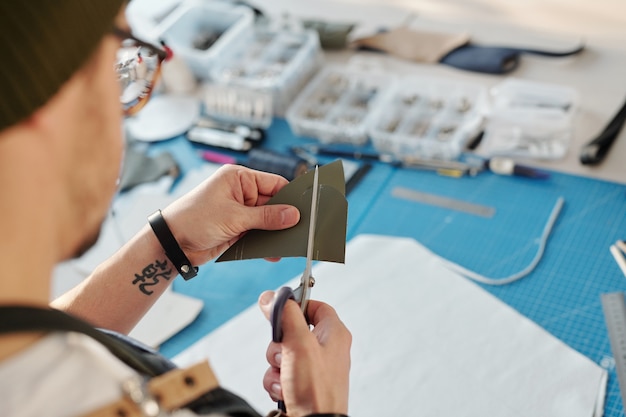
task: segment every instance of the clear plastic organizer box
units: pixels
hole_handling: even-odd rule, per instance
[[[410,157],[425,159],[442,159],[449,160],[458,158],[467,143],[480,132],[487,109],[487,90],[482,86],[449,79],[408,77],[400,79],[383,94],[378,106],[374,110],[368,123],[368,130],[374,146],[378,152],[395,156],[399,158]]]
[[[267,25],[257,25],[253,30],[241,36],[226,50],[221,54],[219,62],[211,67],[210,76],[213,83],[226,87],[233,86],[233,94],[248,89],[257,93],[265,93],[270,96],[272,109],[269,113],[282,117],[294,98],[319,68],[323,60],[318,36],[315,31],[286,27],[274,27]]]
[[[350,143],[358,145],[364,144],[368,141],[367,122],[373,109],[376,107],[382,93],[392,82],[393,78],[386,74],[370,71],[363,71],[346,67],[328,66],[317,74],[315,78],[309,83],[287,111],[287,119],[292,130],[297,135],[315,138],[324,143]]]
[[[250,8],[217,1],[210,2],[197,0],[189,0],[184,2],[165,18],[160,24],[155,27],[152,37],[156,39],[163,39],[188,65],[196,77],[203,79],[209,78],[209,69],[232,45],[236,39],[252,29],[254,14]]]
[[[573,118],[579,107],[580,99],[578,91],[568,86],[510,78],[492,88],[490,92],[492,105],[481,148],[489,157],[497,155],[537,159],[558,159],[564,157],[568,151],[573,133]]]

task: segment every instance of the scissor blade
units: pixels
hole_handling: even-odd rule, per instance
[[[302,310],[306,315],[306,313],[311,288],[314,282],[312,275],[312,263],[314,251],[314,243],[317,214],[317,210],[319,191],[318,167],[316,165],[314,173],[312,196],[309,226],[309,231],[307,245],[307,251],[306,266],[301,278],[300,286],[294,291],[296,299],[299,303]]]
[[[317,166],[315,166],[315,172],[313,175],[313,193],[311,197],[311,218],[309,221],[309,238],[306,249],[306,265],[307,269],[311,270],[311,265],[313,261],[313,247],[315,243],[315,225],[317,222],[317,202],[319,191],[319,174]]]
[[[312,266],[312,262],[314,249],[314,244],[315,232],[317,216],[317,210],[319,191],[319,177],[318,166],[315,167],[313,182],[313,188],[311,206],[309,228],[307,248],[306,268],[305,271],[309,273],[304,275],[310,275]]]

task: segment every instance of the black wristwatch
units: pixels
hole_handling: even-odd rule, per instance
[[[180,247],[164,219],[160,210],[158,210],[148,217],[148,221],[157,238],[164,250],[166,255],[182,277],[186,280],[188,280],[196,276],[198,272],[198,268],[193,266]]]

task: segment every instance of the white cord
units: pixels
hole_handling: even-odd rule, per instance
[[[499,279],[488,278],[476,273],[448,260],[441,258],[442,261],[447,268],[468,278],[484,284],[498,286],[506,285],[521,279],[530,273],[535,269],[542,257],[546,247],[549,236],[564,204],[564,197],[559,197],[542,232],[537,252],[531,263],[525,268],[517,273],[507,277]]]

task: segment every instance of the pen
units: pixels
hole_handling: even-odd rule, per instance
[[[366,151],[337,146],[314,146],[302,147],[295,147],[291,149],[298,149],[323,155],[329,155],[350,158],[360,160],[369,160],[382,162],[397,167],[422,170],[429,170],[437,172],[440,175],[448,176],[457,178],[468,174],[473,176],[484,169],[482,164],[473,164],[455,161],[423,159],[409,156],[398,158],[385,154],[381,154],[376,152]]]
[[[487,162],[489,169],[494,173],[500,175],[512,175],[538,179],[547,179],[551,176],[548,172],[522,165],[516,163],[513,159],[504,157],[492,157]]]
[[[367,174],[371,168],[371,165],[368,163],[364,163],[349,179],[345,184],[346,190],[346,195],[350,193],[354,188],[363,178]]]
[[[351,158],[352,159],[377,161],[388,162],[387,158],[380,154],[375,152],[360,151],[360,150],[331,146],[313,146],[315,145],[305,148],[310,152],[316,153],[316,154]]]
[[[219,164],[237,164],[238,162],[235,158],[225,154],[206,150],[207,151],[200,151],[199,153],[202,158],[207,161]]]
[[[280,175],[291,181],[298,176],[306,172],[308,168],[307,162],[302,158],[285,155],[281,153],[266,149],[255,148],[249,151],[246,158],[239,159],[223,153],[205,150],[198,153],[206,161],[219,164],[236,164],[260,171],[268,172]]]
[[[467,174],[474,176],[484,169],[484,166],[470,163],[446,160],[424,159],[407,156],[399,160],[402,167],[407,168],[433,170],[442,175],[456,177],[460,177]]]

